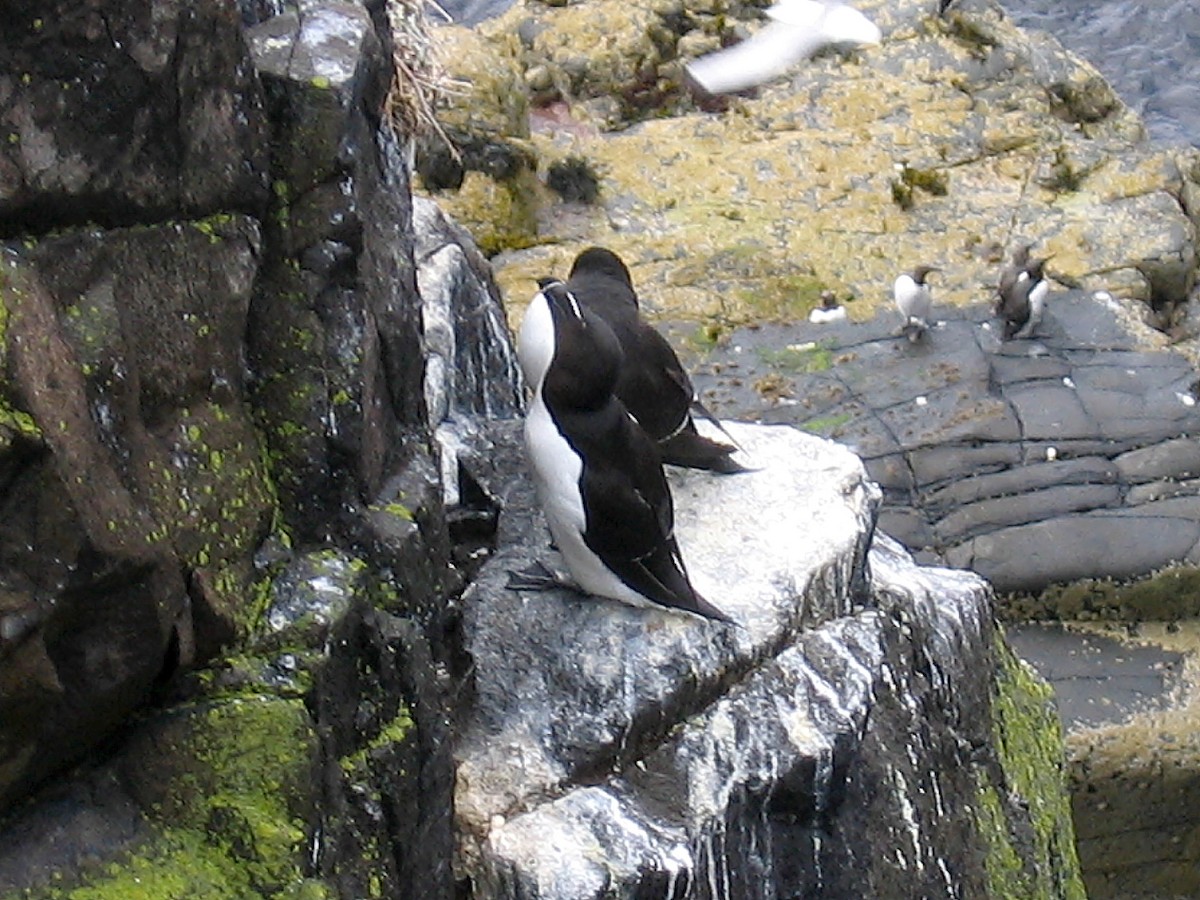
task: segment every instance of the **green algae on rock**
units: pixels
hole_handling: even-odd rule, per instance
[[[996,640],[997,680],[992,702],[993,735],[998,754],[1000,771],[994,775],[984,769],[977,769],[976,824],[986,847],[985,865],[990,898],[1014,900],[1037,897],[1085,900],[1086,895],[1079,868],[1066,776],[1062,729],[1053,702],[1053,690],[1013,653],[1001,636]],[[1026,813],[1017,818],[1006,812],[1014,799]]]
[[[701,114],[686,100],[661,107],[656,118],[606,108],[594,94],[620,95],[638,71],[641,84],[671,81],[682,61],[648,38],[648,13],[629,15],[621,4],[597,0],[580,7],[521,6],[479,28],[491,40],[516,33],[533,35],[518,53],[509,53],[497,67],[551,73],[561,108],[529,137],[543,162],[577,155],[601,174],[598,215],[581,217],[545,195],[539,197],[536,235],[501,222],[483,229],[521,237],[488,243],[501,251],[496,277],[511,298],[525,298],[534,279],[564,265],[587,242],[610,246],[630,262],[635,282],[653,301],[651,313],[700,322],[792,319],[807,312],[769,281],[781,266],[803,268],[824,284],[862,299],[854,313],[868,315],[885,300],[890,281],[916,259],[937,259],[947,273],[937,303],[985,302],[1007,249],[1019,241],[1035,241],[1067,284],[1147,300],[1181,302],[1195,282],[1196,230],[1180,201],[1195,185],[1197,151],[1162,152],[1143,142],[1141,125],[1091,66],[1066,52],[1047,36],[1023,33],[991,4],[952,14],[948,24],[929,19],[927,4],[868,2],[861,8],[889,33],[883,44],[844,58],[817,58],[751,99],[732,98],[720,114]],[[675,22],[674,53],[707,50],[706,40],[723,28],[700,16]],[[737,282],[721,277],[720,256],[750,240],[758,244],[757,263]],[[585,18],[605,22],[612,35],[592,54]],[[712,275],[699,281],[677,277],[681,264]],[[754,309],[736,294],[742,289],[759,301]]]

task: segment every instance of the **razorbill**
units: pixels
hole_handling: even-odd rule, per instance
[[[912,272],[900,275],[895,281],[893,287],[893,295],[896,305],[904,317],[903,333],[907,336],[910,342],[917,342],[928,328],[932,306],[932,293],[926,279],[929,273],[941,270],[935,267],[919,265]]]
[[[835,294],[829,290],[823,290],[820,295],[821,305],[811,310],[808,318],[811,324],[827,324],[846,320],[847,316],[845,308],[837,302]]]
[[[685,70],[692,80],[708,94],[732,93],[760,85],[782,74],[793,65],[812,56],[827,45],[856,46],[880,43],[881,31],[859,11],[843,3],[818,0],[781,0],[765,11],[771,20],[748,39],[738,44],[706,55],[687,64]]]
[[[1004,296],[1016,283],[1020,279],[1028,277],[1027,267],[1033,244],[1021,244],[1014,250],[1011,260],[1001,271],[997,289],[997,315],[1003,300]]]
[[[545,280],[526,311],[518,337],[518,356],[525,378],[535,391],[525,419],[525,441],[536,490],[553,538],[573,579],[585,592],[639,606],[669,607],[728,622],[728,617],[698,594],[688,578],[673,531],[673,502],[655,443],[641,428],[614,393],[621,369],[622,351],[615,334],[605,321],[583,305],[561,281]],[[541,589],[557,583],[551,576],[512,572],[510,587]]]
[[[999,289],[998,311],[1004,322],[1003,336],[1005,340],[1032,336],[1042,320],[1049,284],[1045,277],[1044,268],[1050,257],[1028,260],[1008,284],[1003,283]]]
[[[628,268],[618,255],[603,247],[591,247],[579,253],[572,265],[567,283],[568,290],[585,307],[605,321],[617,337],[624,355],[615,393],[658,446],[664,463],[725,473],[745,472],[745,468],[732,458],[738,447],[704,437],[697,430],[692,414],[701,415],[724,432],[717,418],[702,404],[688,376],[669,342],[640,316],[640,304]]]

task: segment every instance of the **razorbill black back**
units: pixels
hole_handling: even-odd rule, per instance
[[[616,335],[624,355],[615,393],[659,447],[664,463],[725,473],[746,471],[732,456],[738,447],[699,435],[692,414],[701,415],[724,432],[718,420],[700,401],[688,375],[667,339],[641,318],[639,301],[628,268],[618,255],[605,248],[595,246],[582,251],[573,262],[566,286],[582,305],[604,320]]]
[[[1050,258],[1028,260],[1009,283],[1000,285],[998,311],[1004,322],[1003,333],[1005,340],[1032,336],[1041,322],[1044,311],[1045,300],[1049,290],[1049,285],[1043,269]]]
[[[526,311],[518,337],[518,355],[526,380],[535,390],[525,420],[526,447],[538,495],[555,542],[572,577],[585,592],[639,606],[669,607],[724,621],[731,620],[696,592],[688,578],[673,531],[673,503],[656,446],[614,394],[621,368],[622,350],[614,333],[604,320],[585,307],[561,281],[545,280]]]
[[[893,287],[893,295],[896,305],[904,317],[903,332],[911,342],[916,342],[922,337],[928,328],[932,310],[932,292],[926,280],[929,273],[941,271],[935,267],[920,265],[910,272],[900,275],[895,281]]]

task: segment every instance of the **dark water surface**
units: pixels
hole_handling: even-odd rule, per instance
[[[1200,144],[1200,0],[999,0],[1003,6],[1021,27],[1040,29],[1054,34],[1065,46],[1097,66],[1129,106],[1141,113],[1153,138],[1160,142]]]

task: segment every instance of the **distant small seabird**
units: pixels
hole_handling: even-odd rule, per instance
[[[655,445],[614,394],[623,359],[620,344],[606,322],[578,301],[561,281],[546,279],[528,307],[518,337],[518,356],[525,378],[535,391],[525,419],[525,443],[537,492],[552,535],[571,576],[585,592],[642,607],[669,607],[724,621],[732,621],[695,591],[688,577],[673,532],[673,502]],[[543,566],[510,575],[509,586],[518,589],[543,589],[560,584]]]
[[[827,324],[846,320],[847,316],[845,308],[837,302],[835,295],[832,291],[826,290],[821,292],[821,306],[817,307],[810,311],[809,322],[815,324]]]
[[[1003,340],[1032,336],[1041,322],[1049,286],[1044,274],[1044,268],[1050,257],[1027,260],[1009,281],[1005,277],[1009,272],[1003,272],[999,291],[998,313],[1004,321]]]
[[[880,43],[880,29],[857,10],[843,3],[818,0],[782,0],[764,11],[771,20],[748,39],[738,44],[704,56],[688,64],[685,68],[692,80],[708,94],[732,93],[760,85],[782,74],[795,64],[812,56],[827,45],[859,46]]]
[[[1018,280],[1029,277],[1026,268],[1029,263],[1030,255],[1033,244],[1021,244],[1014,250],[1011,260],[1001,271],[997,289],[997,315],[1005,292],[1011,290]]]
[[[930,287],[925,280],[929,273],[941,271],[935,267],[920,265],[911,272],[900,275],[895,281],[893,287],[893,295],[896,305],[904,317],[903,332],[912,343],[920,340],[928,328],[932,310],[932,296]]]
[[[665,463],[725,473],[745,472],[745,468],[731,457],[738,447],[699,435],[692,414],[701,415],[724,433],[719,421],[700,401],[690,379],[669,342],[640,316],[640,304],[628,268],[618,255],[603,247],[591,247],[581,252],[573,262],[566,286],[584,307],[604,320],[616,335],[624,355],[615,393],[658,446]]]

